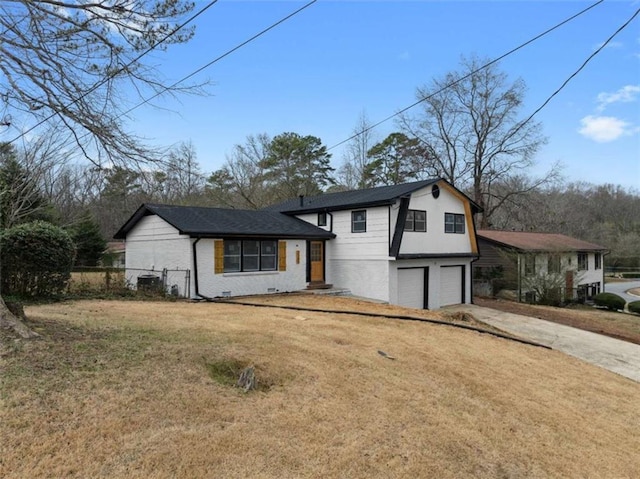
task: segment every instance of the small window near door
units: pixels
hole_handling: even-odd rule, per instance
[[[405,231],[426,232],[426,211],[418,210],[408,210],[407,217],[405,223]]]
[[[366,232],[366,210],[361,210],[357,211],[352,211],[352,232],[355,233]]]
[[[327,224],[327,213],[325,212],[321,212],[319,213],[318,214],[317,221],[317,225],[320,226],[326,226]]]
[[[323,247],[322,243],[316,242],[312,242],[311,245],[310,258],[312,262],[317,262],[322,261],[322,251]]]

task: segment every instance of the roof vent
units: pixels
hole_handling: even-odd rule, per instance
[[[304,206],[304,195],[299,195],[299,206],[302,207]]]

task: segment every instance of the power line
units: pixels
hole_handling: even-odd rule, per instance
[[[202,66],[182,78],[174,83],[139,103],[117,117],[119,118],[144,105],[170,89],[174,88],[181,83],[196,75],[236,51],[278,26],[312,5],[318,1],[316,0],[311,0],[311,1],[284,17],[243,42],[234,47]]]
[[[216,3],[219,0],[211,0],[210,2],[170,32],[163,37],[156,43],[152,45],[128,63],[107,76],[81,95],[73,100],[63,107],[65,110],[75,104],[106,83],[111,79],[127,69],[132,65],[137,62],[143,57],[165,42],[179,31],[197,18]],[[56,116],[59,112],[54,112],[37,123],[33,126],[16,137],[8,142],[13,143]]]
[[[527,119],[520,123],[513,133],[514,134],[522,128],[526,124],[550,102],[574,77],[578,75],[595,56],[606,47],[608,43],[630,24],[640,13],[640,9],[637,9],[633,15],[610,36],[609,36],[605,42],[590,55],[587,58],[580,66],[577,70],[572,73],[561,85],[558,89],[553,92]]]
[[[400,115],[444,91],[454,86],[481,71],[509,56],[566,24],[604,2],[604,0],[599,0],[586,8],[523,43],[494,59],[458,79],[447,84],[435,92],[420,99],[406,107],[355,134],[335,144],[327,149],[328,151],[332,150],[345,143],[363,134]]]
[[[236,51],[265,34],[317,2],[317,0],[312,0],[259,32],[200,67],[169,86],[165,87],[150,97],[145,99],[124,112],[118,115],[113,119],[118,119],[128,114],[138,108],[146,104],[160,95],[201,72]],[[40,123],[11,141],[15,141],[44,122]],[[77,140],[85,138],[91,134],[87,132]],[[216,0],[206,7],[207,8],[217,1]],[[53,115],[46,120],[54,116]]]

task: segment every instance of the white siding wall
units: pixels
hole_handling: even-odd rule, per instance
[[[412,254],[427,253],[431,254],[466,253],[471,252],[471,243],[467,224],[465,220],[465,234],[444,233],[444,221],[445,213],[465,214],[464,203],[445,188],[440,188],[440,196],[435,200],[431,194],[431,186],[412,193],[409,208],[417,210],[423,210],[427,212],[427,232],[404,232],[399,254]],[[392,228],[395,228],[395,217],[392,223]]]
[[[151,270],[158,271],[158,277],[163,269],[176,270],[192,270],[191,249],[191,240],[188,236],[180,235],[177,230],[156,215],[150,215],[142,218],[134,228],[128,233],[126,241],[126,255],[125,263],[127,279],[132,285],[136,285],[138,276],[146,274],[145,270]],[[174,284],[178,285],[180,295],[186,294],[185,274],[170,274],[167,280],[168,287]],[[191,292],[193,292],[193,283],[191,283]]]
[[[601,287],[604,286],[604,267],[602,255],[601,254],[600,269],[595,270],[595,253],[588,253],[588,269],[584,271],[579,271],[577,274],[578,284],[588,284],[597,282],[601,282]],[[575,263],[577,266],[577,253],[575,256]]]
[[[201,239],[197,245],[198,273],[199,293],[208,297],[222,296],[228,293],[232,296],[237,296],[257,294],[265,294],[271,292],[289,292],[304,289],[306,285],[306,242],[302,240],[287,240],[287,256],[286,271],[224,273],[214,274],[214,239]],[[296,265],[296,251],[299,251],[300,262]]]
[[[297,217],[302,220],[313,225],[318,227],[326,231],[331,231],[332,221],[331,215],[327,212],[327,224],[324,226],[318,226],[318,213],[308,213],[310,214],[298,215]]]
[[[599,282],[604,285],[604,270],[602,260],[600,269],[595,270],[595,253],[588,253],[588,270],[578,270],[578,255],[575,253],[561,253],[561,271],[564,276],[566,271],[575,271],[575,282],[574,286]],[[544,274],[548,273],[548,261],[549,255],[545,253],[539,253],[535,257],[536,274]],[[523,267],[523,275],[524,273],[524,264]]]
[[[333,259],[350,260],[356,259],[361,260],[388,259],[390,241],[389,240],[389,210],[387,206],[367,208],[366,232],[356,233],[351,233],[351,212],[357,209],[332,212],[333,220],[333,232],[337,237],[329,242],[327,246],[330,251],[329,257]]]
[[[354,294],[384,301],[389,301],[388,273],[389,247],[389,207],[366,208],[367,213],[366,232],[358,233],[351,233],[351,212],[357,209],[332,212],[332,218],[328,214],[328,226],[333,219],[333,227],[332,232],[336,234],[336,238],[326,242],[326,282],[333,284],[337,287],[345,287],[350,289]]]

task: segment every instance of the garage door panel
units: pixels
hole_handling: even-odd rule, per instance
[[[444,306],[458,304],[462,303],[463,268],[463,266],[452,266],[448,267],[440,267],[440,307]]]
[[[398,304],[401,306],[424,309],[424,268],[414,268],[412,269],[398,269]]]

